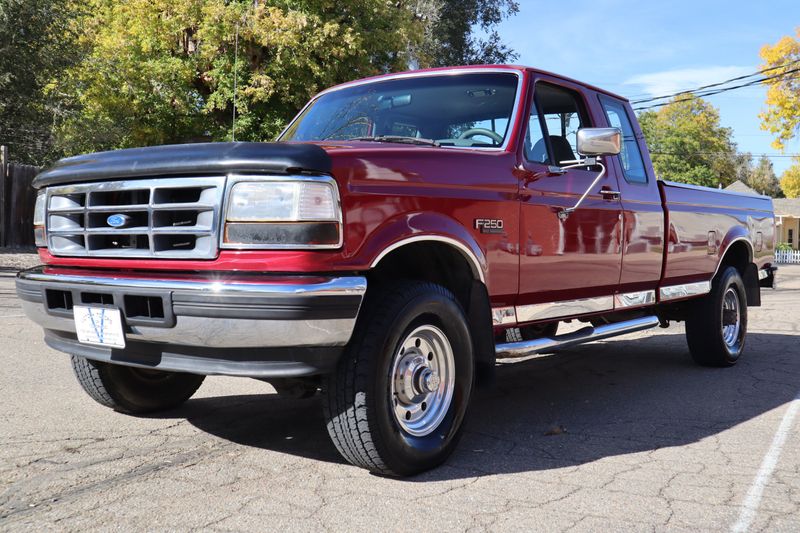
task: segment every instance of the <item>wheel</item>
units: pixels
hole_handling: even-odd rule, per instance
[[[499,334],[495,340],[499,343],[509,343],[535,339],[545,337],[552,337],[557,334],[558,326],[558,322],[552,322],[552,323],[532,325],[515,328],[509,328]]]
[[[690,352],[694,361],[703,366],[725,367],[734,365],[742,354],[744,348],[747,328],[747,312],[745,288],[739,272],[733,267],[728,267],[713,281],[711,292],[692,306],[686,321],[686,333]]]
[[[174,372],[159,371],[111,364],[92,360],[72,355],[71,360],[73,369],[78,381],[89,396],[102,405],[127,414],[140,414],[165,410],[179,406],[191,397],[201,385],[206,376]]]
[[[473,386],[474,370],[472,342],[464,311],[451,293],[439,285],[423,282],[402,282],[369,294],[352,339],[334,372],[325,378],[323,402],[328,431],[337,449],[350,463],[384,475],[405,476],[416,474],[441,464],[457,445]]]

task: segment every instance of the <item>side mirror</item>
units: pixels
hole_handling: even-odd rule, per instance
[[[606,155],[616,155],[620,153],[621,149],[622,134],[620,129],[616,128],[580,128],[577,133],[577,149],[578,153],[584,156],[591,157]]]
[[[571,213],[578,209],[588,195],[606,174],[606,167],[597,158],[601,156],[616,155],[620,153],[621,149],[622,134],[619,128],[580,128],[577,133],[577,151],[583,158],[578,160],[562,162],[569,164],[561,169],[564,170],[579,167],[597,165],[601,167],[601,171],[578,200],[574,206],[561,209],[558,213],[559,219],[563,222],[567,220]]]

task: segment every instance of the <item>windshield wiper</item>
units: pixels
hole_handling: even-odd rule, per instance
[[[356,141],[377,142],[398,143],[418,145],[434,146],[439,147],[440,145],[438,142],[431,139],[421,138],[406,136],[383,135],[379,136],[374,136],[356,137],[347,140]]]

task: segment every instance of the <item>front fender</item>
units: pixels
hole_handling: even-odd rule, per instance
[[[485,284],[488,266],[484,251],[466,228],[455,220],[443,214],[427,212],[409,213],[390,219],[370,234],[357,254],[357,262],[370,265],[372,269],[390,252],[407,244],[427,241],[442,242],[456,248],[468,261],[475,277]]]

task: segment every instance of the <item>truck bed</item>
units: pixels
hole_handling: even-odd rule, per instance
[[[775,243],[773,210],[771,197],[752,195],[668,181],[659,181],[659,187],[665,214],[665,250],[663,283],[702,281],[712,278],[723,255],[730,245],[738,241],[747,241],[752,247],[753,261],[760,269],[772,261]]]

